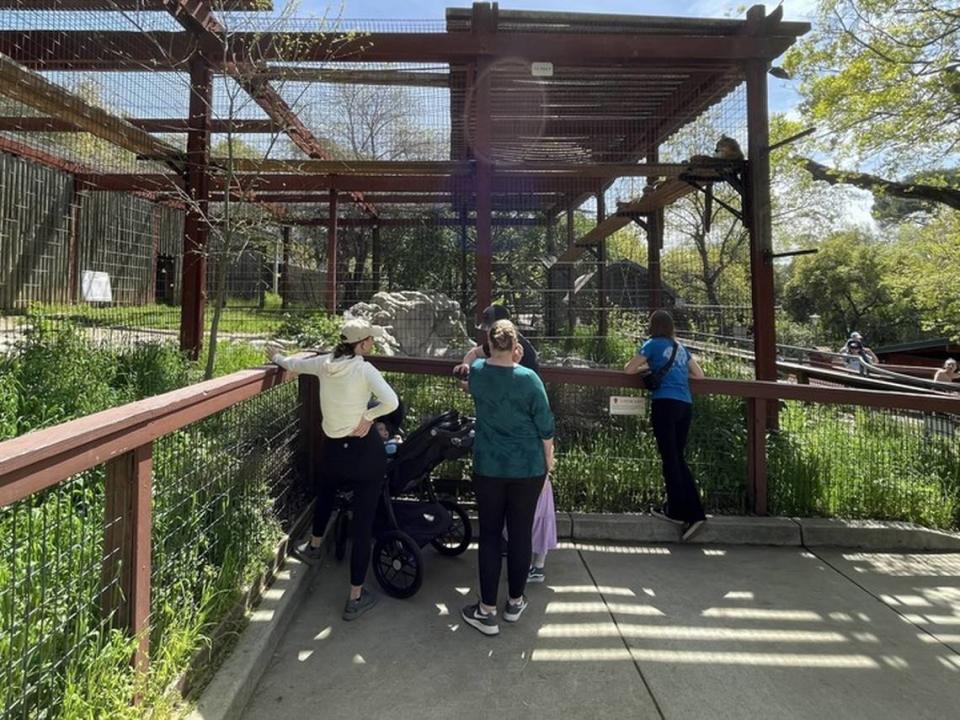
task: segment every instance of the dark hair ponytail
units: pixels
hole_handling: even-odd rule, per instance
[[[333,354],[333,358],[336,359],[343,357],[356,357],[356,346],[361,343],[353,343],[347,342],[341,335],[341,340],[334,349]]]

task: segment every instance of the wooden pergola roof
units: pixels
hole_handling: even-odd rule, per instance
[[[431,194],[437,202],[473,207],[475,160],[490,163],[495,208],[556,210],[624,176],[674,177],[713,169],[664,164],[637,166],[678,129],[694,120],[743,82],[745,63],[775,59],[810,27],[805,23],[783,22],[781,13],[752,13],[742,21],[577,13],[498,10],[484,3],[447,10],[445,32],[306,33],[238,32],[226,35],[227,53],[217,19],[203,0],[155,0],[154,5],[170,12],[185,29],[181,32],[0,30],[0,51],[24,68],[38,70],[185,70],[200,50],[215,73],[237,73],[219,62],[226,56],[255,57],[264,65],[261,76],[239,80],[269,119],[213,119],[209,130],[260,133],[283,131],[313,162],[267,160],[237,169],[248,200],[264,192],[273,203],[302,203],[331,190],[346,191],[372,217],[380,213],[362,197],[369,192],[387,193],[393,203],[423,204]],[[364,163],[334,157],[270,84],[274,79],[297,78],[308,80],[438,87],[448,87],[450,112],[449,161],[427,163]],[[115,119],[114,128],[101,111],[50,92],[53,84],[32,79],[39,89],[33,103],[26,89],[18,89],[17,99],[43,111],[44,117],[0,118],[0,131],[84,131],[106,136],[149,138],[151,132],[189,132],[191,123],[185,118]],[[86,187],[161,193],[182,184],[178,178],[155,174],[92,173],[83,176]],[[446,63],[448,73],[356,69],[358,63]],[[490,85],[483,112],[478,112],[476,89],[486,79]],[[100,9],[104,0],[70,0],[72,9]],[[478,158],[475,141],[483,123],[485,157]],[[168,159],[170,148],[163,146],[149,159]],[[317,62],[345,68],[318,71]],[[527,197],[510,205],[508,195]],[[71,112],[56,113],[56,101]],[[16,70],[11,70],[9,82],[17,85]],[[45,0],[31,0],[33,8],[43,6]],[[253,0],[234,0],[240,8]]]

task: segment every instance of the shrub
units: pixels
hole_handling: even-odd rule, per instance
[[[331,348],[339,342],[340,324],[340,319],[325,312],[284,314],[284,320],[275,335],[279,338],[291,340],[301,347]]]

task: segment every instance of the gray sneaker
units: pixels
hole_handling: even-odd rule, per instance
[[[494,636],[499,634],[499,627],[495,615],[481,612],[479,602],[466,607],[461,610],[461,617],[467,624],[473,627],[483,634],[489,636]]]
[[[351,621],[356,619],[377,604],[378,600],[378,596],[370,591],[363,589],[360,597],[356,600],[348,599],[342,616],[344,621]]]
[[[682,535],[682,541],[686,542],[692,539],[697,534],[698,534],[703,527],[706,521],[704,520],[698,520],[689,524],[684,531]]]
[[[543,583],[545,580],[545,573],[543,568],[538,568],[534,566],[531,566],[528,572],[527,583]]]
[[[513,603],[508,599],[504,609],[503,618],[506,622],[514,623],[518,621],[524,610],[528,607],[528,603],[525,597],[521,597],[519,603]]]
[[[313,564],[317,562],[322,558],[324,551],[323,545],[313,546],[309,538],[294,547],[292,554],[299,559],[309,564]]]
[[[682,520],[672,517],[666,513],[665,509],[655,508],[651,508],[650,512],[652,516],[678,526],[682,526],[686,523]]]

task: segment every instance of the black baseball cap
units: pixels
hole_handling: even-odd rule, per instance
[[[491,305],[484,310],[481,316],[481,323],[478,329],[487,331],[492,327],[494,323],[500,320],[510,320],[510,314],[506,307],[499,305]]]

